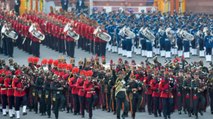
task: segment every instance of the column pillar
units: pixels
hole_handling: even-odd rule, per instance
[[[174,7],[175,9],[174,4],[174,0],[170,0],[170,14],[173,15],[174,15]]]
[[[181,12],[179,10],[179,0],[175,0],[176,4],[175,8],[177,13]]]

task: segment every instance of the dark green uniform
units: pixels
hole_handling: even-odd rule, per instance
[[[38,77],[38,78],[35,85],[36,85],[37,90],[38,94],[39,106],[40,104],[39,110],[41,114],[41,115],[45,115],[46,110],[45,97],[45,91],[43,87],[44,85],[44,78],[42,77]]]
[[[177,80],[176,85],[177,83],[177,103],[179,114],[181,114],[182,107],[183,105],[183,86],[182,88],[183,84],[183,77],[178,77]]]
[[[53,96],[52,101],[53,99],[53,103],[54,111],[53,109],[55,116],[55,118],[58,119],[59,117],[59,110],[61,99],[62,101],[61,97],[63,89],[63,87],[59,81],[54,81],[51,87],[52,92]]]
[[[122,79],[117,78],[116,74],[115,76],[115,71],[113,71],[113,80],[115,80],[115,91],[116,105],[117,109],[116,110],[117,115],[117,119],[120,119],[120,112],[122,105],[123,102],[124,104],[124,113],[123,111],[122,117],[123,119],[127,116],[128,116],[129,105],[126,99],[126,89],[127,83],[129,79],[129,77],[131,73],[131,71]]]
[[[51,84],[52,82],[50,78],[48,78],[45,82],[44,86],[45,92],[45,97],[46,105],[46,109],[48,117],[49,119],[51,116],[51,98],[52,100],[51,96],[52,98],[51,94],[51,90],[50,87],[51,89]]]
[[[111,77],[110,76],[106,76],[104,82],[104,92],[106,97],[105,97],[107,105],[107,110],[109,113],[112,109],[111,110],[112,106],[112,104],[111,100],[112,102],[111,97],[111,90],[113,86],[111,81]]]
[[[210,99],[210,105],[212,115],[213,113],[213,73],[208,76],[209,80],[208,83],[208,87]]]
[[[185,79],[183,82],[184,96],[185,103],[184,104],[184,112],[186,110],[188,113],[189,117],[191,117],[191,107],[192,109],[191,100],[191,94],[192,96],[191,91],[191,78],[187,78],[189,79]]]
[[[135,119],[135,113],[136,113],[139,102],[139,96],[140,94],[139,89],[141,90],[142,85],[141,84],[139,81],[135,80],[130,80],[132,81],[128,82],[127,89],[128,87],[127,92],[129,95],[129,99],[132,106],[131,105],[132,110],[131,108],[132,112],[132,118]]]

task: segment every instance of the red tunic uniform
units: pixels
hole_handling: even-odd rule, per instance
[[[13,96],[14,91],[12,87],[12,79],[8,78],[6,78],[4,82],[4,84],[7,89],[7,96]]]
[[[70,79],[69,86],[70,86],[72,90],[71,91],[72,94],[78,94],[78,89],[76,87],[77,79],[73,77]]]
[[[77,81],[76,87],[78,90],[78,96],[85,96],[85,92],[83,88],[84,82],[85,81],[81,78],[80,77]]]
[[[147,88],[147,92],[146,90],[145,94],[150,95],[152,95],[152,90],[150,86],[150,81],[152,81],[147,79],[149,78],[145,77],[144,79],[144,83]]]
[[[0,77],[0,83],[1,87],[0,85],[0,91],[2,95],[6,95],[7,93],[7,91],[4,85],[4,77]]]
[[[26,93],[24,89],[23,91],[23,87],[24,87],[22,83],[21,84],[21,80],[20,82],[18,78],[14,78],[12,83],[12,87],[14,90],[14,96],[17,97],[21,97],[25,95]]]
[[[159,83],[154,79],[153,79],[150,81],[150,85],[153,92],[152,95],[152,97],[159,97],[160,96],[159,87]]]
[[[170,96],[169,91],[169,81],[167,81],[163,79],[163,80],[160,81],[159,88],[161,92],[160,97],[163,98],[169,98],[169,94]]]
[[[95,96],[95,92],[93,83],[87,79],[84,83],[84,87],[83,85],[85,92],[86,90],[86,98],[91,98],[94,94]]]

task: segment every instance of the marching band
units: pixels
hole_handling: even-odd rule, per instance
[[[105,56],[107,50],[112,52],[127,57],[131,58],[133,53],[150,58],[157,55],[167,58],[171,58],[173,56],[183,56],[188,59],[192,56],[196,56],[205,57],[208,62],[212,62],[212,46],[213,48],[212,32],[211,17],[204,14],[189,14],[191,13],[179,14],[175,13],[175,15],[171,16],[167,14],[154,13],[140,14],[135,14],[120,10],[118,12],[114,11],[109,13],[104,12],[95,12],[88,17],[85,14],[81,13],[77,16],[75,12],[52,12],[47,14],[31,11],[26,12],[22,15],[17,17],[13,11],[10,12],[5,10],[1,10],[1,51],[6,55],[8,55],[8,51],[11,47],[10,55],[9,56],[12,57],[12,46],[7,46],[9,44],[16,45],[25,51],[38,57],[40,56],[39,49],[40,43],[41,43],[54,50],[72,57],[74,57],[74,53],[75,45],[84,50],[100,56]],[[5,32],[5,26],[10,26],[10,32]],[[36,29],[32,30],[32,26],[36,26]],[[12,41],[15,43],[6,43]],[[197,21],[195,23],[191,21]],[[9,38],[11,40],[5,40]]]
[[[154,55],[159,55],[166,58],[170,58],[173,56],[183,56],[190,59],[191,55],[196,56],[205,57],[208,62],[212,62],[212,49],[213,45],[212,38],[212,27],[211,20],[212,22],[212,17],[205,14],[196,14],[188,13],[180,14],[176,13],[172,16],[168,13],[162,14],[158,12],[152,13],[141,13],[137,14],[126,11],[119,9],[118,11],[114,11],[109,13],[103,12],[96,12],[90,17],[96,20],[105,25],[108,32],[111,35],[112,39],[111,41],[107,43],[107,47],[108,51],[115,52],[123,56],[132,57],[132,53],[146,57],[150,58]],[[128,31],[124,31],[127,27]],[[124,51],[124,54],[121,53]]]
[[[183,57],[181,58],[177,57],[168,61],[163,64],[158,62],[157,58],[136,64],[136,63],[133,59],[130,63],[119,58],[117,65],[111,59],[110,64],[106,64],[104,56],[101,63],[98,58],[98,57],[78,62],[78,66],[76,66],[72,57],[69,64],[62,58],[56,60],[50,59],[42,59],[40,64],[39,61],[40,59],[36,57],[28,57],[29,66],[21,66],[12,59],[9,59],[9,64],[7,65],[5,60],[0,60],[0,85],[1,107],[3,116],[15,117],[18,119],[20,118],[20,109],[22,109],[23,116],[27,114],[27,109],[36,113],[40,113],[42,117],[46,115],[50,118],[53,113],[56,119],[59,119],[59,111],[66,111],[75,115],[80,115],[83,119],[85,116],[85,111],[89,113],[89,119],[92,119],[93,115],[93,111],[95,108],[114,113],[118,119],[127,117],[130,112],[132,119],[135,119],[137,113],[147,111],[149,115],[164,117],[164,119],[170,119],[173,112],[178,111],[179,115],[183,112],[190,117],[193,116],[198,119],[199,115],[197,114],[203,115],[206,111],[207,106],[210,106],[211,112],[213,115],[213,66],[211,63],[209,67],[204,66],[202,61],[188,63]],[[123,110],[122,114],[119,113]]]
[[[64,54],[66,53],[69,57],[74,57],[75,44],[78,44],[78,47],[90,52],[99,56],[105,56],[106,52],[106,42],[109,42],[111,40],[111,36],[104,30],[103,26],[99,25],[96,21],[90,19],[83,14],[78,16],[73,12],[62,12],[64,11],[53,13],[52,9],[52,12],[48,14],[32,11],[26,11],[23,15],[17,16],[15,15],[14,11],[9,11],[2,9],[0,10],[1,28],[1,39],[0,44],[1,51],[5,56],[13,57],[13,53],[8,55],[9,50],[13,51],[13,46],[10,46],[10,44],[17,45],[19,49],[22,49],[28,53],[40,58],[40,45],[41,43],[54,50]],[[10,25],[10,32],[5,32],[5,27]],[[12,37],[11,41],[16,39],[16,42],[12,43],[7,43],[11,37]],[[8,37],[3,37],[6,35]]]
[[[198,55],[201,57],[205,57],[208,62],[212,62],[212,50],[213,46],[212,25],[212,17],[205,14],[196,14],[188,13],[180,14],[176,13],[172,16],[167,13],[162,14],[157,12],[144,14],[134,14],[121,9],[107,13],[104,9],[102,13],[94,11],[93,15],[87,16],[82,13],[68,12],[62,11],[53,13],[53,10],[48,14],[32,11],[27,11],[22,15],[16,16],[14,12],[0,9],[0,26],[1,30],[0,47],[0,53],[13,58],[13,47],[15,46],[36,57],[28,57],[29,66],[21,66],[10,58],[8,66],[5,60],[0,59],[0,90],[2,114],[11,118],[15,117],[20,119],[20,109],[22,109],[23,115],[27,115],[27,106],[30,111],[38,112],[42,116],[46,115],[50,118],[52,109],[56,119],[59,119],[59,111],[66,111],[75,115],[80,115],[83,119],[85,116],[85,112],[89,112],[89,119],[93,118],[93,109],[100,108],[104,111],[111,112],[116,115],[117,119],[125,119],[130,112],[132,119],[135,119],[137,112],[145,112],[156,117],[161,116],[165,119],[171,119],[172,113],[177,110],[179,114],[186,113],[189,117],[194,116],[196,119],[206,111],[206,107],[210,105],[211,112],[213,115],[213,64],[210,63],[210,68],[203,65],[203,61],[189,63],[184,59],[192,57],[190,55]],[[57,60],[49,59],[43,59],[39,64],[40,50],[40,43],[54,50],[72,57],[69,64],[62,58]],[[105,56],[107,50],[126,57],[131,58],[133,53],[147,58],[147,60],[137,65],[134,60],[130,63],[119,58],[117,65],[111,59],[110,64],[106,64]],[[102,56],[102,62],[99,62],[98,57],[83,61],[79,61],[76,67],[75,62],[74,53],[76,45],[83,50]],[[164,64],[159,62],[155,56],[152,62],[150,60],[155,54],[166,58],[168,62]]]

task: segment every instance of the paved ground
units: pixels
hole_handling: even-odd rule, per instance
[[[41,51],[41,58],[51,58],[56,59],[60,56],[64,56],[69,62],[69,57],[65,56],[62,54],[55,52],[44,46],[41,46],[40,53]],[[15,47],[14,54],[14,58],[19,64],[23,65],[27,65],[27,59],[29,56],[30,55],[26,53],[16,48]],[[94,118],[92,119],[116,119],[116,116],[111,113],[104,112],[100,110],[95,110],[94,113]],[[85,58],[86,57],[90,57],[93,55],[76,48],[75,52],[76,62],[81,59]],[[21,117],[21,119],[47,119],[47,116],[41,116],[32,112],[29,112],[27,116]],[[73,114],[69,113],[68,114],[64,112],[60,112],[60,114],[59,119],[81,119],[81,117],[79,116],[73,116]],[[117,59],[122,56],[120,56],[114,53],[107,52],[106,58],[108,63],[112,58],[115,61],[113,62],[117,62]],[[150,119],[154,119],[154,117],[153,115],[149,115],[146,113],[137,113],[136,115],[136,119],[145,119],[149,118]],[[143,57],[134,55],[133,58],[125,58],[123,59],[126,60],[130,61],[133,59],[137,62],[140,62],[146,60]],[[173,113],[171,117],[173,119],[190,119],[187,115],[178,115],[177,113]],[[208,109],[204,116],[200,116],[199,115],[200,119],[212,119],[213,117],[213,115],[210,114],[210,109]],[[209,66],[208,63],[206,63],[204,58],[193,57],[189,60],[188,60],[189,62],[203,60],[205,64],[205,65]],[[165,62],[165,59],[163,58],[158,58],[160,62]],[[0,58],[8,59],[9,58],[2,55],[0,55]],[[0,115],[0,119],[7,119],[10,117],[2,117],[2,115]],[[85,118],[89,118],[87,114]],[[52,118],[54,117],[52,114]],[[130,119],[130,116],[129,118],[126,119]],[[190,118],[192,119],[193,117]]]
[[[43,58],[47,58],[58,59],[60,55],[61,56],[64,56],[68,63],[69,61],[69,57],[60,53],[54,51],[44,46],[41,46],[40,50],[41,56],[40,54],[41,59]],[[27,65],[27,59],[30,55],[25,52],[20,50],[16,48],[14,50],[14,59],[19,63],[22,65]],[[76,48],[75,50],[75,54],[76,64],[80,59],[89,58],[95,55],[93,55],[89,53]],[[106,61],[108,62],[112,59],[113,61],[117,63],[118,58],[122,57],[122,56],[119,55],[115,53],[107,52],[106,55]],[[141,63],[139,62],[144,61],[147,59],[144,57],[139,56],[141,55],[133,55],[133,58],[128,58],[124,57],[123,58],[123,60],[128,60],[130,63],[132,59],[134,59],[136,62]],[[200,58],[197,56],[193,56],[189,59],[186,60],[190,62],[198,61],[202,60],[203,61],[205,65],[209,66],[209,63],[206,63],[205,58]],[[165,62],[165,58],[162,58],[160,57],[158,58],[159,62],[163,63]],[[0,54],[0,58],[8,59],[8,57],[6,57]]]
[[[111,113],[106,112],[99,110],[95,110],[94,113],[93,119],[116,119],[116,116]],[[38,114],[36,114],[32,112],[28,112],[28,115],[24,116],[21,115],[21,119],[50,119],[46,116],[41,116]],[[73,113],[60,112],[59,117],[59,119],[82,119],[81,116],[74,116]],[[153,115],[148,115],[148,113],[146,112],[142,113],[136,113],[136,119],[156,119]],[[178,113],[174,113],[171,115],[171,119],[190,119],[194,119],[193,115],[191,118],[189,117],[187,117],[189,116],[185,114],[179,115]],[[208,109],[206,113],[205,112],[203,116],[200,116],[199,114],[199,119],[212,119],[213,117],[213,115],[210,114],[209,109]],[[4,117],[1,115],[0,114],[0,119],[9,119],[9,117]],[[88,119],[88,115],[87,112],[84,119]],[[53,114],[52,112],[52,116],[51,119],[55,119]],[[157,119],[163,119],[163,117],[158,117]],[[130,116],[128,118],[124,118],[127,119],[131,119]],[[130,115],[130,113],[128,114]]]

